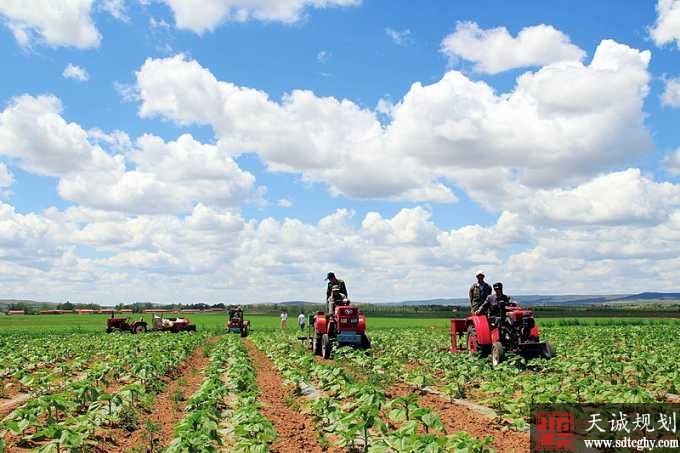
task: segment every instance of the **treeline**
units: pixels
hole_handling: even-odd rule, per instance
[[[421,305],[415,306],[399,305],[377,304],[365,304],[358,302],[352,304],[359,305],[362,311],[367,314],[385,314],[389,315],[402,314],[424,314],[435,315],[439,314],[449,316],[452,312],[465,311],[469,311],[469,307],[454,306],[446,305]],[[289,313],[307,313],[326,310],[326,304],[302,303],[291,304],[289,303],[281,304],[261,304],[243,305],[244,310],[249,313],[266,314],[279,313],[282,311]]]
[[[73,311],[82,310],[90,310],[97,311],[111,309],[94,303],[72,303],[68,301],[60,304],[46,303],[16,302],[0,305],[0,312],[19,311],[29,314],[39,314],[46,311],[55,310]],[[141,313],[147,309],[176,310],[225,310],[227,306],[223,303],[213,304],[200,303],[190,304],[169,304],[163,305],[153,304],[149,302],[137,302],[126,304],[118,304],[114,310],[128,309],[135,313]]]
[[[153,309],[170,310],[174,311],[177,310],[211,310],[209,309],[218,310],[216,309],[225,310],[227,306],[223,303],[214,304],[212,305],[204,303],[186,304],[170,304],[160,305],[147,302],[137,302],[130,304],[118,304],[115,308],[116,310],[127,309],[131,309],[135,313],[141,313],[145,310]]]

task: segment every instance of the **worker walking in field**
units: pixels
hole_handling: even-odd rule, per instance
[[[472,312],[476,312],[480,307],[486,300],[488,296],[492,294],[492,289],[490,285],[484,281],[485,276],[483,271],[479,270],[476,274],[477,281],[470,287],[469,292],[469,297],[471,305]]]
[[[282,311],[280,315],[281,330],[284,332],[287,330],[287,323],[288,315],[286,311]]]
[[[298,316],[298,324],[299,326],[301,331],[304,331],[305,326],[306,318],[303,312],[301,312]]]

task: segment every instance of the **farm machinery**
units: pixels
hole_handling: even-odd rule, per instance
[[[142,318],[133,321],[129,318],[116,318],[113,310],[111,313],[111,317],[107,319],[107,323],[106,332],[109,333],[115,331],[113,330],[130,332],[134,334],[139,333],[143,333],[147,331],[147,324]]]
[[[313,353],[321,356],[325,359],[330,359],[334,348],[342,346],[348,346],[359,349],[368,349],[372,346],[370,340],[366,333],[366,318],[357,305],[352,305],[345,296],[334,292],[329,299],[327,312],[319,311],[310,317],[307,337],[299,337],[299,339],[307,340]]]
[[[243,310],[239,307],[230,306],[228,310],[229,318],[226,325],[226,330],[232,333],[239,333],[241,337],[247,337],[250,329],[250,321],[244,319]]]
[[[167,318],[163,316],[154,315],[152,325],[154,331],[167,331],[175,333],[182,331],[196,331],[196,325],[191,323],[188,318],[174,317],[169,317]]]
[[[496,366],[503,361],[507,353],[511,352],[528,359],[542,357],[550,360],[555,354],[555,349],[549,342],[540,342],[539,329],[535,322],[533,311],[522,307],[512,301],[510,304],[504,305],[500,311],[501,316],[493,316],[485,314],[472,314],[464,319],[452,319],[450,323],[451,352],[467,352],[472,355],[491,358],[492,365]]]

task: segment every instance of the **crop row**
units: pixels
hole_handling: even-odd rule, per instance
[[[211,355],[209,364],[205,371],[205,379],[199,389],[190,399],[185,409],[188,413],[175,429],[175,437],[165,452],[171,453],[188,452],[215,452],[225,445],[225,438],[232,452],[265,452],[276,436],[273,426],[259,411],[260,405],[257,400],[258,390],[255,381],[255,373],[248,359],[247,351],[236,336],[224,336],[216,345]]]
[[[404,364],[403,380],[422,387],[432,385],[453,397],[475,399],[495,409],[514,424],[521,425],[528,419],[530,404],[545,402],[641,402],[664,401],[678,391],[680,377],[675,358],[680,354],[680,342],[676,341],[679,328],[674,325],[659,325],[653,329],[643,326],[579,327],[553,327],[544,329],[544,337],[557,347],[558,356],[550,361],[539,359],[528,362],[520,357],[512,357],[495,369],[490,366],[487,360],[462,354],[450,354],[444,350],[449,340],[447,333],[441,331],[383,330],[374,335],[374,353]]]
[[[353,451],[377,452],[450,451],[457,449],[466,449],[471,452],[488,450],[487,446],[492,439],[478,440],[466,433],[447,434],[437,413],[429,408],[419,406],[416,394],[388,397],[388,389],[394,380],[399,365],[388,361],[345,348],[337,350],[334,363],[322,363],[314,359],[310,351],[302,349],[291,339],[286,342],[274,337],[257,333],[251,337],[258,347],[268,355],[284,378],[300,393],[305,384],[313,384],[321,390],[323,394],[309,404],[309,410],[313,416],[319,432],[328,436],[327,440]]]
[[[105,358],[91,366],[80,379],[70,382],[65,379],[56,385],[57,391],[41,393],[3,419],[0,425],[0,433],[4,439],[11,433],[18,445],[36,448],[41,451],[58,451],[64,448],[77,448],[96,443],[94,436],[95,428],[102,425],[133,429],[140,411],[163,386],[163,377],[174,372],[178,366],[205,338],[201,335],[159,335],[131,336],[110,336]],[[69,337],[62,337],[62,341],[69,341]]]

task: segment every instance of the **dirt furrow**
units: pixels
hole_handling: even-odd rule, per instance
[[[449,433],[464,431],[480,439],[491,435],[494,439],[491,446],[500,453],[507,452],[522,452],[529,451],[530,447],[529,433],[514,431],[495,423],[488,417],[466,406],[447,401],[437,395],[429,394],[419,395],[419,405],[435,410]],[[390,397],[406,396],[414,392],[413,388],[405,384],[396,384],[387,391]]]
[[[259,398],[263,405],[261,412],[273,424],[277,434],[277,438],[269,451],[276,453],[302,452],[309,453],[315,453],[324,451],[319,444],[313,421],[311,417],[293,409],[286,404],[286,396],[290,394],[271,362],[250,340],[243,340],[256,372],[256,378],[260,393]]]
[[[105,430],[98,432],[99,443],[96,449],[100,452],[124,452],[151,445],[151,436],[155,439],[154,448],[159,449],[165,447],[172,441],[174,428],[182,419],[185,415],[184,410],[188,398],[198,390],[205,377],[201,372],[209,364],[209,357],[206,357],[203,351],[203,347],[199,347],[180,365],[181,373],[167,384],[165,390],[156,396],[151,413],[140,416],[137,429],[133,433],[121,429]],[[217,341],[218,337],[213,337],[208,340],[209,344]]]

